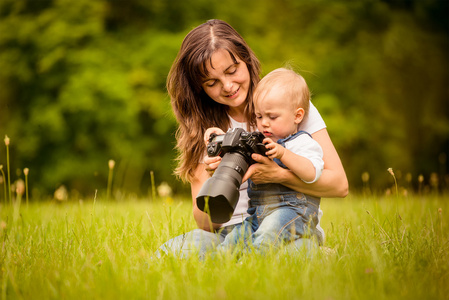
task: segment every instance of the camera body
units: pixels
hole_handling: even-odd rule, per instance
[[[259,132],[248,132],[240,128],[232,128],[227,133],[220,135],[212,134],[209,139],[209,143],[207,147],[207,153],[209,157],[221,156],[222,160],[214,173],[214,175],[205,182],[196,198],[198,208],[210,214],[212,222],[217,223],[223,223],[229,221],[236,206],[239,198],[239,188],[242,182],[242,178],[251,164],[256,162],[250,157],[254,153],[260,154],[265,156],[266,149],[263,143],[264,135]]]
[[[247,159],[250,164],[254,163],[251,156],[254,152],[265,156],[266,149],[263,143],[264,135],[259,132],[247,132],[240,128],[234,128],[229,130],[226,134],[219,135],[212,133],[209,139],[209,143],[207,147],[207,154],[211,157],[219,156],[223,157],[226,153],[234,152],[239,153]]]

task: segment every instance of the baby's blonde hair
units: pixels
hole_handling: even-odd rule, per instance
[[[284,94],[280,94],[279,97],[283,97],[291,103],[296,108],[300,107],[304,109],[305,113],[305,116],[308,116],[310,95],[310,91],[304,78],[293,70],[286,68],[278,68],[265,75],[258,84],[255,90],[253,100],[254,98],[254,104],[257,105],[258,100],[266,96],[269,90],[276,86],[282,90]]]

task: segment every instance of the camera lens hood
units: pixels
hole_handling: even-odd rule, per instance
[[[219,166],[212,177],[205,181],[196,198],[198,208],[203,211],[210,214],[212,222],[217,223],[224,223],[230,220],[239,198],[239,190],[243,176],[246,172],[249,166],[249,164],[243,155],[237,152],[225,154]]]

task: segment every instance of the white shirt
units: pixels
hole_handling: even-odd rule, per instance
[[[300,134],[294,138],[285,142],[285,148],[297,155],[299,155],[309,160],[312,164],[315,169],[315,176],[313,180],[307,181],[301,178],[304,182],[309,184],[313,183],[317,181],[321,175],[323,168],[324,168],[323,153],[322,149],[318,142],[311,137],[307,134]]]

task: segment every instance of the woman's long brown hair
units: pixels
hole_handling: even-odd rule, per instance
[[[179,52],[170,70],[167,80],[167,89],[171,99],[171,104],[179,126],[176,134],[178,155],[177,159],[178,165],[174,173],[184,181],[192,182],[195,170],[205,155],[205,147],[203,136],[206,129],[210,127],[218,127],[225,131],[230,127],[230,120],[228,114],[228,107],[213,100],[205,93],[201,85],[202,81],[207,75],[206,65],[210,60],[214,52],[219,49],[225,49],[235,61],[235,56],[247,64],[251,81],[245,111],[245,115],[249,126],[255,126],[254,109],[252,99],[255,87],[260,79],[260,64],[256,56],[238,32],[227,23],[220,20],[210,20],[190,31],[184,39]]]

